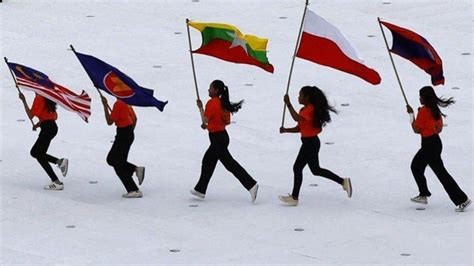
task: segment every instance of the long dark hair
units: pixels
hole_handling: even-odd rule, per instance
[[[49,99],[47,98],[45,98],[46,108],[47,111],[51,113],[55,112],[56,110],[56,106],[57,104]]]
[[[218,94],[221,100],[221,105],[223,109],[227,111],[232,113],[236,113],[242,106],[243,102],[243,100],[239,101],[240,102],[234,103],[230,102],[229,95],[229,90],[227,86],[225,85],[223,81],[219,80],[215,80],[210,84],[213,88],[218,90]]]
[[[430,109],[433,116],[435,120],[437,120],[441,118],[441,116],[445,117],[446,115],[442,113],[439,107],[446,107],[454,103],[453,97],[451,97],[447,99],[437,97],[437,96],[432,86],[425,86],[420,89],[420,97],[421,97],[423,101],[423,105],[424,105]]]
[[[332,106],[328,104],[327,98],[322,90],[315,86],[306,86],[301,89],[301,93],[303,97],[307,97],[308,101],[314,106],[314,127],[322,127],[331,121],[330,114],[329,112],[337,113],[336,109]]]

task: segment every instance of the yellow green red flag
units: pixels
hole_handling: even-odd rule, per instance
[[[236,63],[249,64],[257,66],[273,74],[274,68],[269,62],[266,54],[266,50],[268,39],[260,38],[256,36],[242,34],[239,29],[234,26],[226,24],[215,23],[188,22],[188,25],[200,31],[202,36],[202,43],[200,48],[192,52],[211,56],[219,58],[223,60]]]

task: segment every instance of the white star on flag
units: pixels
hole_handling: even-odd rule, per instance
[[[233,40],[231,46],[230,45],[229,49],[240,46],[244,49],[245,53],[248,54],[246,44],[247,46],[247,42],[244,39],[240,38],[233,32],[227,32],[227,34],[233,38]]]

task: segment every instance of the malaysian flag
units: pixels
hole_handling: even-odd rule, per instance
[[[90,108],[91,106],[91,99],[88,94],[84,91],[79,95],[64,87],[51,81],[48,76],[41,72],[19,64],[7,62],[8,65],[14,74],[18,85],[32,91],[55,102],[67,110],[77,113],[84,121],[88,122],[88,118],[91,114]]]

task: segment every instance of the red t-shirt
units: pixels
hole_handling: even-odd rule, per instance
[[[57,115],[56,111],[50,112],[48,111],[46,103],[46,98],[40,95],[36,94],[32,106],[31,111],[34,116],[38,117],[39,121],[42,122],[47,120],[51,120],[54,121],[57,119]]]
[[[207,128],[209,132],[217,132],[224,131],[226,125],[230,123],[230,112],[223,110],[221,104],[221,99],[218,97],[213,97],[207,102],[205,107],[204,116],[208,119],[208,123]]]
[[[112,111],[110,115],[112,120],[114,121],[116,126],[120,128],[126,127],[132,125],[136,119],[136,116],[132,107],[121,100],[117,99],[117,100],[114,104]]]
[[[299,113],[300,119],[298,122],[298,126],[302,137],[314,137],[318,135],[322,130],[322,128],[320,127],[315,127],[314,124],[314,106],[311,104],[309,104],[301,108]]]
[[[419,110],[416,118],[414,122],[415,129],[416,128],[417,128],[422,137],[428,137],[439,133],[443,126],[443,121],[441,116],[440,119],[436,120],[434,118],[431,111],[428,107],[422,106],[424,107],[419,108]]]

